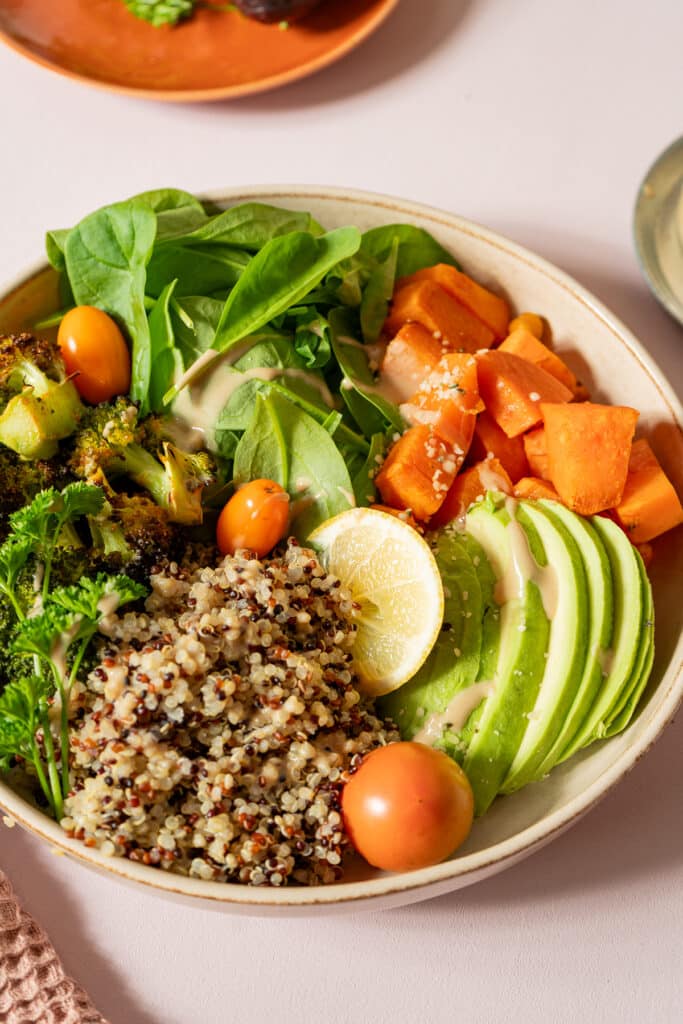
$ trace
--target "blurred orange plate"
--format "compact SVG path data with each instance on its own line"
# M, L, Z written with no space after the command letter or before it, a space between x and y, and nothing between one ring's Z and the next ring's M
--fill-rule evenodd
M66 76L114 91L158 100L192 102L233 98L281 86L317 71L345 55L372 33L396 6L399 0L323 0L319 9L285 29L277 25L265 25L233 12L202 10L176 27L155 28L131 15L122 0L3 0L0 9L0 38L25 57Z

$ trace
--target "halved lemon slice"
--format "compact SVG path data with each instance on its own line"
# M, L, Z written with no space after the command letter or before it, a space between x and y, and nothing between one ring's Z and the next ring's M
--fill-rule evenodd
M317 549L325 569L338 577L360 607L357 617L358 630L353 651L355 667L366 693L377 696L393 691L412 677L425 661L434 646L442 625L444 610L443 586L435 559L428 545L413 527L394 516L374 509L358 508L346 511L322 524L307 540Z

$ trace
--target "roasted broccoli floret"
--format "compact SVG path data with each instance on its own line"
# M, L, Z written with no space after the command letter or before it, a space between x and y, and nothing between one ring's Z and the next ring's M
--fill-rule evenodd
M10 513L29 503L39 491L49 487L63 488L69 481L70 475L67 467L62 459L26 461L10 448L0 447L0 540L4 539L8 526L7 518Z
M35 338L29 334L0 336L0 442L27 460L42 460L51 458L57 453L58 441L71 435L76 429L84 410L77 391L72 381L68 378L56 345Z
M112 495L111 482L120 477L127 477L149 493L156 504L166 512L170 522L196 526L202 522L202 490L213 478L211 458L205 453L186 453L169 441L160 439L157 421L138 423L137 408L121 398L111 404L96 406L86 412L82 426L74 439L70 468L77 477L102 486Z
M125 566L127 573L136 576L138 569L148 571L155 566L175 557L180 549L181 533L178 527L171 523L167 512L144 494L129 495L111 494L101 513L88 519L92 540L93 555L100 568L107 567L110 571L119 566Z

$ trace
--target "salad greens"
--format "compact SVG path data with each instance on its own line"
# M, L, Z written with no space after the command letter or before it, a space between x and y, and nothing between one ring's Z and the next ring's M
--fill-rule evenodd
M7 769L17 756L24 759L33 769L52 813L58 819L62 817L63 802L69 790L69 736L68 717L70 692L101 619L120 606L145 595L146 588L123 575L98 574L95 578L83 577L73 586L51 587L52 565L58 546L77 538L73 526L80 518L101 513L106 499L101 488L76 482L59 491L52 488L41 491L31 503L9 516L10 534L0 548L0 591L7 600L15 618L12 654L29 659L30 669L7 685L0 694L0 768ZM52 709L59 712L59 753L55 748L51 727ZM33 580L31 587L19 587L21 579Z
M296 527L302 536L333 512L375 500L373 477L391 436L406 429L399 408L376 385L377 354L372 348L378 339L398 277L437 262L455 261L425 230L409 225L388 225L362 233L353 226L327 231L307 213L250 201L222 211L180 190L160 188L95 211L70 230L50 231L45 242L49 260L61 276L62 293L70 303L97 305L114 317L129 337L132 353L131 395L141 413L170 413L183 423L197 415L205 444L220 461L224 480L270 475L284 485L301 511ZM302 439L309 467L288 465L287 451L292 438Z

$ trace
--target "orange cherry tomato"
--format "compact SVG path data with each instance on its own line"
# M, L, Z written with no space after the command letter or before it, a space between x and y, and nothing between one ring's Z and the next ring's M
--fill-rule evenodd
M458 764L442 752L417 742L399 742L371 751L345 785L342 795L342 808L346 829L356 849L371 865L388 871L408 871L439 863L455 851L469 834L473 820L474 800L468 779Z
M289 496L278 483L267 479L257 479L239 488L223 509L217 522L217 545L223 554L233 554L240 549L248 549L260 557L267 555L287 531L289 516Z
M68 312L61 321L58 333L58 343L68 375L74 375L74 384L82 398L92 404L108 401L118 395L127 394L130 388L131 370L131 360L129 350L123 335L114 320L101 310L91 306L78 306Z

